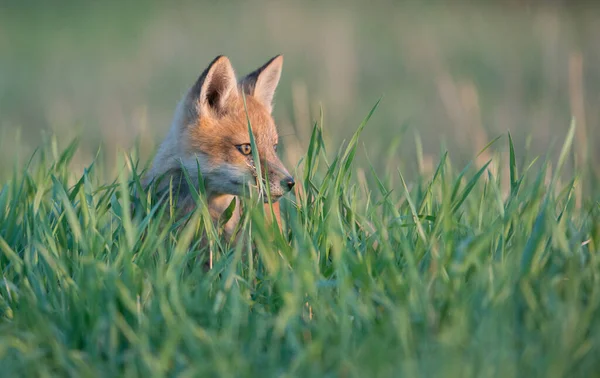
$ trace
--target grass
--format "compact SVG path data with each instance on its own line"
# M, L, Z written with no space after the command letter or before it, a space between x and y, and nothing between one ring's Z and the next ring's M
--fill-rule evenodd
M314 127L308 151L295 171L300 185L294 197L283 200L285 231L265 222L262 207L247 199L241 230L255 242L232 246L220 240L202 208L181 222L173 216L172 196L139 195L138 168L124 170L113 183L103 182L95 162L78 178L68 168L77 147L75 142L59 154L56 147L42 148L23 169L18 169L0 188L0 266L3 274L0 290L0 363L2 376L251 376L356 377L395 376L494 377L501 376L586 377L597 373L600 366L599 204L593 197L577 198L575 188L583 178L580 174L568 180L561 179L561 168L570 160L574 126L568 134L558 161L518 161L510 136L493 142L508 144L509 162L491 161L509 172L509 191L503 192L502 175L483 165L456 170L446 154L432 173L423 172L416 180L407 182L398 170L377 178L373 172L363 175L352 165L364 121L348 144L334 155L325 150L319 124ZM214 270L204 271L201 260L208 254L200 242L204 234L214 255Z

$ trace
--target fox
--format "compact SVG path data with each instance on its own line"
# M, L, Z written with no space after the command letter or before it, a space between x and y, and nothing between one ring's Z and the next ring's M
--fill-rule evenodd
M293 189L295 181L279 158L277 152L279 139L275 122L272 116L274 97L282 72L283 56L278 54L257 69L238 80L230 61L225 55L219 55L212 61L178 103L170 128L164 140L160 145L145 180L147 186L161 178L163 188L170 182L177 183L178 207L183 213L195 209L196 203L183 175L185 169L191 182L198 183L199 170L203 180L208 211L215 226L232 201L236 201L234 212L222 227L224 237L235 240L234 232L241 218L240 197L248 192L246 186L259 187L257 170L259 166L264 180L265 172L268 182L264 182L269 188L276 222L281 226L281 218L278 200ZM248 121L251 126L259 161L254 160L248 128ZM265 206L268 201L266 194L262 193Z

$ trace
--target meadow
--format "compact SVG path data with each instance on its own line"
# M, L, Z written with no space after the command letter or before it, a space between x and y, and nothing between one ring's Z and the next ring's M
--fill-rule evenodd
M358 2L304 5L278 2L182 3L170 6L151 1L144 3L69 3L65 6L5 2L0 7L0 97L0 376L424 377L591 377L600 372L600 206L598 138L600 78L599 14L595 9L474 5L450 7L433 0L426 6L385 3L368 7ZM267 222L268 212L254 197L245 198L240 232L250 237L236 246L222 239L206 213L202 185L194 195L199 208L183 220L175 216L176 195L142 190L140 180L181 94L215 54L228 53L237 72L248 71L279 51L286 57L274 115L280 129L282 157L298 182L294 192L282 198L283 228ZM214 267L207 271L202 262L211 257Z
M24 170L18 171L0 189L1 311L0 356L3 376L345 376L400 376L489 377L498 376L589 377L597 372L600 347L600 294L598 289L600 220L599 202L577 197L579 175L562 182L560 172L571 153L575 127L573 122L556 163L547 160L517 161L510 136L493 142L509 144L509 160L499 168L509 171L509 193L502 194L502 175L493 175L490 166L455 168L445 154L432 174L408 184L399 170L380 178L374 171L357 175L353 162L366 119L346 146L333 154L326 152L319 124L314 127L308 151L294 173L301 183L294 196L283 201L285 228L267 223L262 204L247 198L241 231L253 241L231 245L221 239L206 210L202 189L196 195L199 206L192 216L181 220L174 216L174 196L133 195L140 187L138 168L129 158L122 162L120 177L108 185L97 179L95 163L91 163L73 185L69 163L78 145L73 143L61 153L54 142L37 153ZM209 255L213 261L213 270L202 269ZM201 237L208 239L208 247L200 248Z

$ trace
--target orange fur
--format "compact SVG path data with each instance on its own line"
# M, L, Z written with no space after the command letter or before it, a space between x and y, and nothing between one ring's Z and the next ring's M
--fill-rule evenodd
M250 122L261 159L271 158L274 153L273 146L279 142L274 122L270 115L252 96L246 96L246 110L242 98L236 98L227 104L226 114L218 118L209 116L198 119L189 129L189 151L203 151L215 163L234 161L240 165L244 157L236 150L230 146L250 143L248 132L248 118Z

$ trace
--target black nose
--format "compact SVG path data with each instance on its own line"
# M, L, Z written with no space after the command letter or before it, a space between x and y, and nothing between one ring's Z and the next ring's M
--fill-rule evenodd
M294 187L295 183L293 177L288 177L283 180L282 179L281 185L285 187L287 187L288 191L293 189L292 188Z

